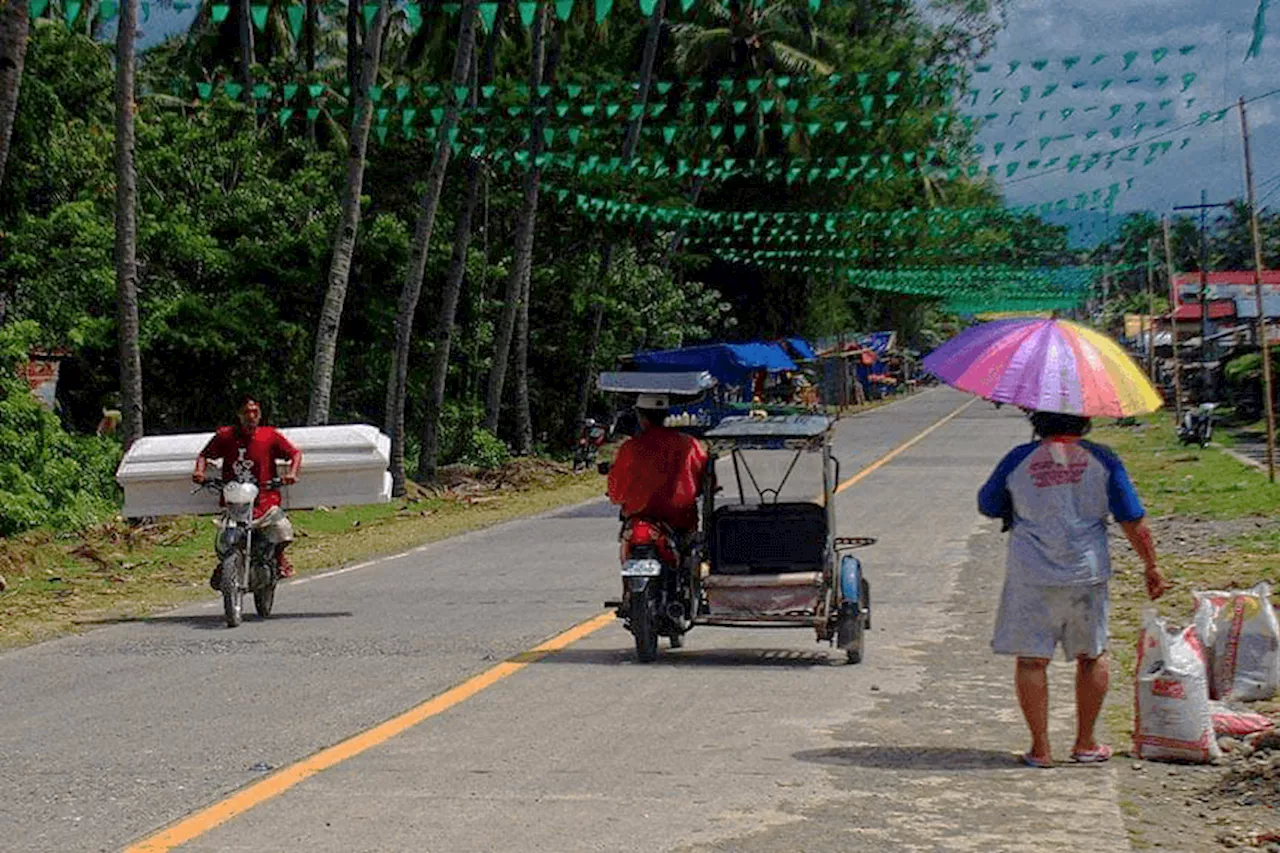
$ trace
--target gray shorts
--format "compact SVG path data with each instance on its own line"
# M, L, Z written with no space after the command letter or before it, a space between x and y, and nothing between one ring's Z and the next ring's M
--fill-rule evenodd
M1058 644L1062 645L1065 659L1072 660L1080 657L1095 658L1106 652L1108 637L1109 597L1107 583L1073 586L1032 586L1006 580L998 612L992 646L996 653L1028 658L1051 659Z

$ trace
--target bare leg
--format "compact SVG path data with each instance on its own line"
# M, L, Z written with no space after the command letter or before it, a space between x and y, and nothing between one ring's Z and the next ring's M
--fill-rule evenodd
M1048 703L1049 697L1047 675L1048 659L1017 658L1015 684L1019 703L1030 732L1032 740L1030 755L1036 759L1051 760L1051 752L1048 734Z
M1098 745L1094 738L1094 728L1107 692L1109 681L1109 669L1106 654L1093 659L1081 656L1077 661L1076 696L1078 727L1073 752L1085 752L1096 749Z

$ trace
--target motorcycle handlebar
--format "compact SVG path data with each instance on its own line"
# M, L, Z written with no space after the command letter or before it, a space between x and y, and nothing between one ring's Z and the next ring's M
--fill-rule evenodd
M220 490L225 483L222 479L213 477L208 477L190 491L192 495L202 490ZM273 478L264 485L260 487L270 490L276 490L280 489L285 485L282 479L278 478Z

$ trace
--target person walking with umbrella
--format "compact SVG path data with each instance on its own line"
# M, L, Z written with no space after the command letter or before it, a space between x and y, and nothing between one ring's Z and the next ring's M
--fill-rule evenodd
M1055 319L999 321L970 329L930 354L924 366L952 386L1029 410L1036 439L1007 453L978 493L978 509L985 516L1002 519L1010 531L1006 573L992 644L995 653L1017 657L1014 688L1033 742L1021 760L1030 767L1053 767L1048 731L1048 664L1059 645L1067 659L1076 661L1077 732L1070 756L1076 762L1093 763L1109 760L1113 750L1095 739L1094 728L1110 682L1107 658L1110 563L1106 520L1114 517L1144 564L1147 593L1154 601L1167 590L1143 507L1122 462L1111 450L1083 439L1096 416L1123 417L1157 409L1162 402L1143 374L1113 341L1087 328Z

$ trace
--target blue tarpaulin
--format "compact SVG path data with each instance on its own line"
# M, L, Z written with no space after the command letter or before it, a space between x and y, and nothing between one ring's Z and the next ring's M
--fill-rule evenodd
M785 340L792 348L796 355L802 360L812 360L817 358L817 354L809 344L804 339L797 337L790 337Z
M739 344L714 344L670 350L641 352L633 354L634 364L639 368L656 371L708 371L719 381L727 384L740 385L746 382L754 371L763 370L772 373L798 370L797 366L779 344L757 343Z

